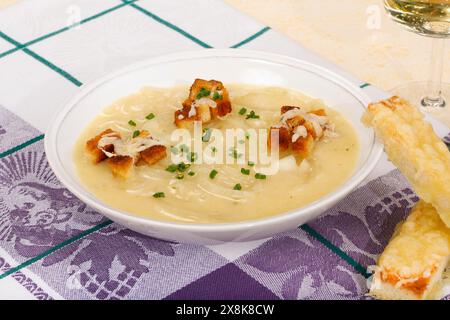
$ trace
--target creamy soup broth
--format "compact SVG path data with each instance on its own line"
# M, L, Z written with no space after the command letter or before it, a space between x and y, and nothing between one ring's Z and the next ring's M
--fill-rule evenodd
M234 110L222 120L216 120L203 126L210 128L268 128L278 122L280 117L280 107L284 105L302 106L307 110L324 108L329 118L335 125L336 137L323 139L317 142L312 155L298 166L292 160L292 156L282 159L278 173L263 180L255 179L255 169L246 165L234 164L213 165L193 164L190 169L195 172L194 176L185 175L182 180L175 178L176 174L165 170L171 164L170 155L153 166L136 166L128 179L115 178L105 162L95 165L91 162L84 149L86 141L109 127L125 136L130 136L136 129L147 130L167 146L177 144L170 141L171 132L177 127L173 124L174 111L179 109L189 90L188 86L169 88L156 88L144 87L140 92L121 99L105 109L84 130L76 143L74 150L74 160L81 183L94 195L109 205L136 215L159 220L186 223L223 223L257 219L275 215L304 206L335 190L349 178L355 168L359 152L359 142L355 131L347 120L335 110L326 107L321 100L314 99L296 91L272 87L260 87L244 85L227 85ZM247 120L237 112L243 107L256 112L261 118ZM242 175L241 168L251 169L250 175ZM218 172L215 178L211 179L208 174L214 169ZM164 192L165 198L152 197L157 192ZM144 119L150 112L156 117L151 120ZM232 190L238 182L242 186L242 190ZM128 123L130 119L136 122L136 127L131 127ZM204 143L206 151L208 143Z

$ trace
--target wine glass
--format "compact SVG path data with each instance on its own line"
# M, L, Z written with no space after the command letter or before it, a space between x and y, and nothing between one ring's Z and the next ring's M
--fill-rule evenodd
M385 7L392 19L396 22L404 26L409 30L423 36L432 37L431 75L428 81L424 81L410 82L399 86L391 91L395 94L403 97L415 104L424 107L426 111L432 111L450 105L450 84L444 83L442 81L444 61L444 53L446 38L450 38L450 0L384 0Z

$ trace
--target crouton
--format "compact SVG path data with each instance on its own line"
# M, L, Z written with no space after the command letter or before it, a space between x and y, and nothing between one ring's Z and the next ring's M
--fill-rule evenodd
M203 123L207 123L212 120L218 117L222 117L231 112L232 108L228 92L221 82L214 80L209 81L201 79L196 79L190 89L189 97L182 103L182 109L175 112L174 119L175 125L180 128L190 128L195 120Z
M305 128L308 136L312 136L314 139L319 138L321 137L322 133L317 133L314 127L311 122L306 122L302 124Z
M294 106L282 106L280 110L281 112L281 114L283 114L287 112L288 111L295 109L300 109L300 107Z
M109 128L87 142L86 147L88 153L92 158L95 165L102 161L108 159L106 164L111 168L113 175L126 179L129 175L134 164L144 165L142 164L152 165L167 156L166 147L160 144L156 144L157 140L151 137L149 132L145 130L140 131L138 136L130 139L122 139L120 135ZM107 141L101 141L102 138L107 138ZM101 145L99 148L99 141Z
M152 165L156 163L167 156L166 147L162 145L154 145L140 152L140 159L143 161L139 161L140 163L139 162L140 166L144 161L147 165Z
M305 121L305 119L300 115L296 115L292 117L286 119L286 124L288 128L292 130L296 127L303 124ZM289 111L294 110L300 110L300 108L299 107L289 106L283 106L281 109L281 113L282 115Z
M288 129L284 127L271 127L270 129L269 142L269 149L271 146L271 138L274 134L274 132L278 131L278 143L280 152L283 152L289 150L291 143L292 138L289 129Z
M102 150L109 152L113 152L115 147L111 144L107 145L102 148L99 148L98 145L99 140L104 136L107 135L115 136L120 138L120 134L117 133L110 129L107 129L102 132L93 138L87 141L86 143L86 147L85 148L87 153L90 157L93 163L96 164L106 159L107 157L103 151Z
M107 162L112 171L113 175L125 179L128 177L133 167L134 161L133 157L129 156L116 155L108 159Z
M271 135L274 130L278 130L279 134L279 148L280 152L291 151L298 161L299 162L310 155L313 149L315 141L319 139L324 135L324 131L327 130L326 123L320 117L326 117L326 113L324 109L319 109L308 112L302 110L302 108L294 106L283 106L281 109L281 119L279 124L270 128ZM269 140L269 147L270 145L270 138Z
M179 128L185 128L187 129L192 128L194 122L197 121L204 123L208 123L211 119L211 114L208 106L203 106L193 107L189 104L183 103L182 109L175 111L175 119L174 124Z
M312 135L308 133L308 136L304 138L298 138L296 141L292 142L292 149L294 156L298 159L296 160L301 160L307 158L312 152L314 145L314 139Z

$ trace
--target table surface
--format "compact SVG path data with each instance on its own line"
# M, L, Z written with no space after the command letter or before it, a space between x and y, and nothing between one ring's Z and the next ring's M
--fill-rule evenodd
M408 81L427 80L430 71L428 62L431 55L431 39L426 38L407 31L392 21L385 12L381 0L321 0L319 7L316 0L225 0L240 10L281 32L318 54L323 56L362 79L379 87L388 90ZM435 115L450 126L450 108L449 107ZM450 63L446 63L443 80L450 83ZM446 45L445 60L450 62L450 45Z
M333 0L321 0L319 7L316 0L223 0L245 13L293 39L309 49L333 62L367 82L386 90L408 81L421 80L426 80L429 74L429 66L428 62L430 58L431 40L409 32L392 22L385 13L382 4L382 0L341 0L337 2ZM450 127L450 108L448 107L435 115ZM443 80L450 83L450 63L446 63ZM19 1L27 0L0 0L0 9ZM446 61L450 61L450 45L448 45L445 52Z

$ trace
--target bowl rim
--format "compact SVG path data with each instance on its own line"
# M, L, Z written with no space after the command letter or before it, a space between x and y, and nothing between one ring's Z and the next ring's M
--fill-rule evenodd
M193 223L171 222L142 217L111 207L94 196L90 197L83 193L90 194L85 188L72 184L70 175L60 163L56 146L57 134L65 117L74 106L82 99L104 83L122 75L151 65L183 60L218 57L223 58L243 58L261 60L268 62L286 65L316 73L320 72L321 76L343 88L360 101L363 106L367 106L371 101L370 97L359 87L344 77L329 69L307 61L283 55L252 50L234 49L202 49L204 50L184 51L156 56L125 67L101 77L91 83L81 86L82 90L73 96L65 105L51 120L44 137L44 147L48 162L54 173L61 183L80 200L114 221L127 221L133 225L137 224L175 231L202 232L216 232L243 231L258 227L268 227L292 221L299 217L331 205L355 189L370 173L375 167L381 157L383 150L382 145L376 140L374 135L370 151L360 169L354 172L341 186L308 205L271 216L247 221L219 223Z

